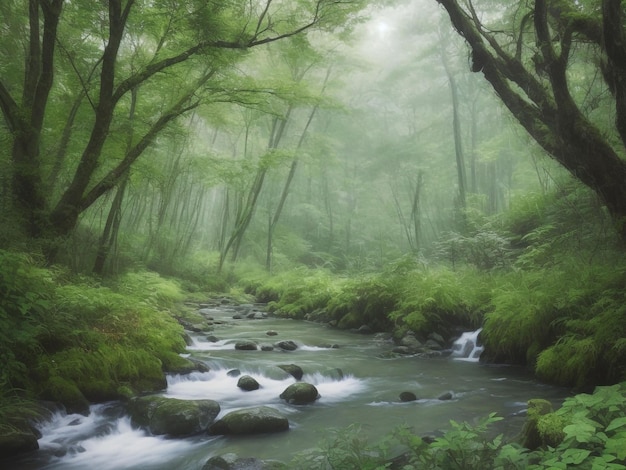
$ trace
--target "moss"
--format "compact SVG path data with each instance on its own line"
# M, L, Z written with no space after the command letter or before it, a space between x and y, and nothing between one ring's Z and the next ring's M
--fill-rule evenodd
M565 434L563 430L566 424L563 418L555 413L551 412L538 417L536 425L541 441L541 446L544 447L548 446L555 447L561 443L565 437Z
M338 323L338 327L342 329L356 328L362 325L363 323L359 316L356 312L350 312L343 316Z
M545 443L538 427L538 423L541 417L549 414L553 412L552 404L548 401L543 399L532 399L528 401L528 412L526 421L518 439L523 446L529 449L533 450L543 446Z
M539 354L536 367L536 373L539 378L548 382L560 385L582 387L594 382L593 375L599 356L599 350L594 340L590 338L581 339L573 337L566 337Z
M42 398L62 404L66 409L68 413L73 413L88 414L89 410L89 402L75 384L59 376L54 376L49 378L43 387Z

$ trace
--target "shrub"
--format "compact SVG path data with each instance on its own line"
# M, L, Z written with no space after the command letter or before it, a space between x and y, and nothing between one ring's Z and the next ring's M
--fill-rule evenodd
M71 408L84 410L86 399L101 401L127 396L129 391L138 392L162 389L165 384L164 371L180 363L180 353L185 350L182 328L169 312L183 299L182 291L176 282L145 272L128 273L108 287L91 278L83 277L68 278L66 272L39 267L35 259L26 255L0 251L0 352L3 363L0 379L3 397L39 397L57 400Z

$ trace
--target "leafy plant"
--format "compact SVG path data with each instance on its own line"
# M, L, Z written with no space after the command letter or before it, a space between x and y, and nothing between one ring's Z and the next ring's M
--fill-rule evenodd
M300 453L292 460L290 468L296 468L304 470L351 470L355 469L366 470L380 470L391 467L388 457L388 449L385 441L378 445L372 446L363 435L361 425L354 424L344 429L336 429L330 430L329 437L323 440L320 446Z

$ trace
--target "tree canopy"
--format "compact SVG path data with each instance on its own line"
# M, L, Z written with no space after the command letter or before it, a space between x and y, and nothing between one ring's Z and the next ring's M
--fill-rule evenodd
M72 2L61 0L32 0L25 2L10 0L1 4L2 27L11 37L0 48L0 103L11 151L13 200L27 235L33 237L65 236L75 227L79 214L115 186L138 158L174 120L210 100L225 72L251 48L313 30L348 29L365 2L334 0L309 0L289 2L228 2L208 0L147 1L127 0ZM69 169L70 178L56 182L60 166Z

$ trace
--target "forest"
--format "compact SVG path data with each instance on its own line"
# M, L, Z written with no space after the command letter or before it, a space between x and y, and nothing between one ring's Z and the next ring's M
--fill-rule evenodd
M478 367L506 367L529 374L533 382L565 394L556 410L529 405L521 443L491 432L502 417L486 413L468 423L444 422L445 433L430 442L405 428L374 443L359 440L359 428L341 429L335 439L283 466L249 468L408 469L626 468L626 185L626 4L620 0L107 0L1 0L0 11L0 461L36 453L41 432L34 429L49 416L51 404L85 416L96 403L126 402L167 389L171 375L203 370L187 353L189 326L204 320L194 307L212 302L263 305L267 317L296 320L303 330L311 322L349 333L365 328L399 346L410 335L421 342L440 336L446 350L462 332L479 330L483 350ZM13 459L17 468L88 468L40 466ZM245 468L205 464L186 468Z

